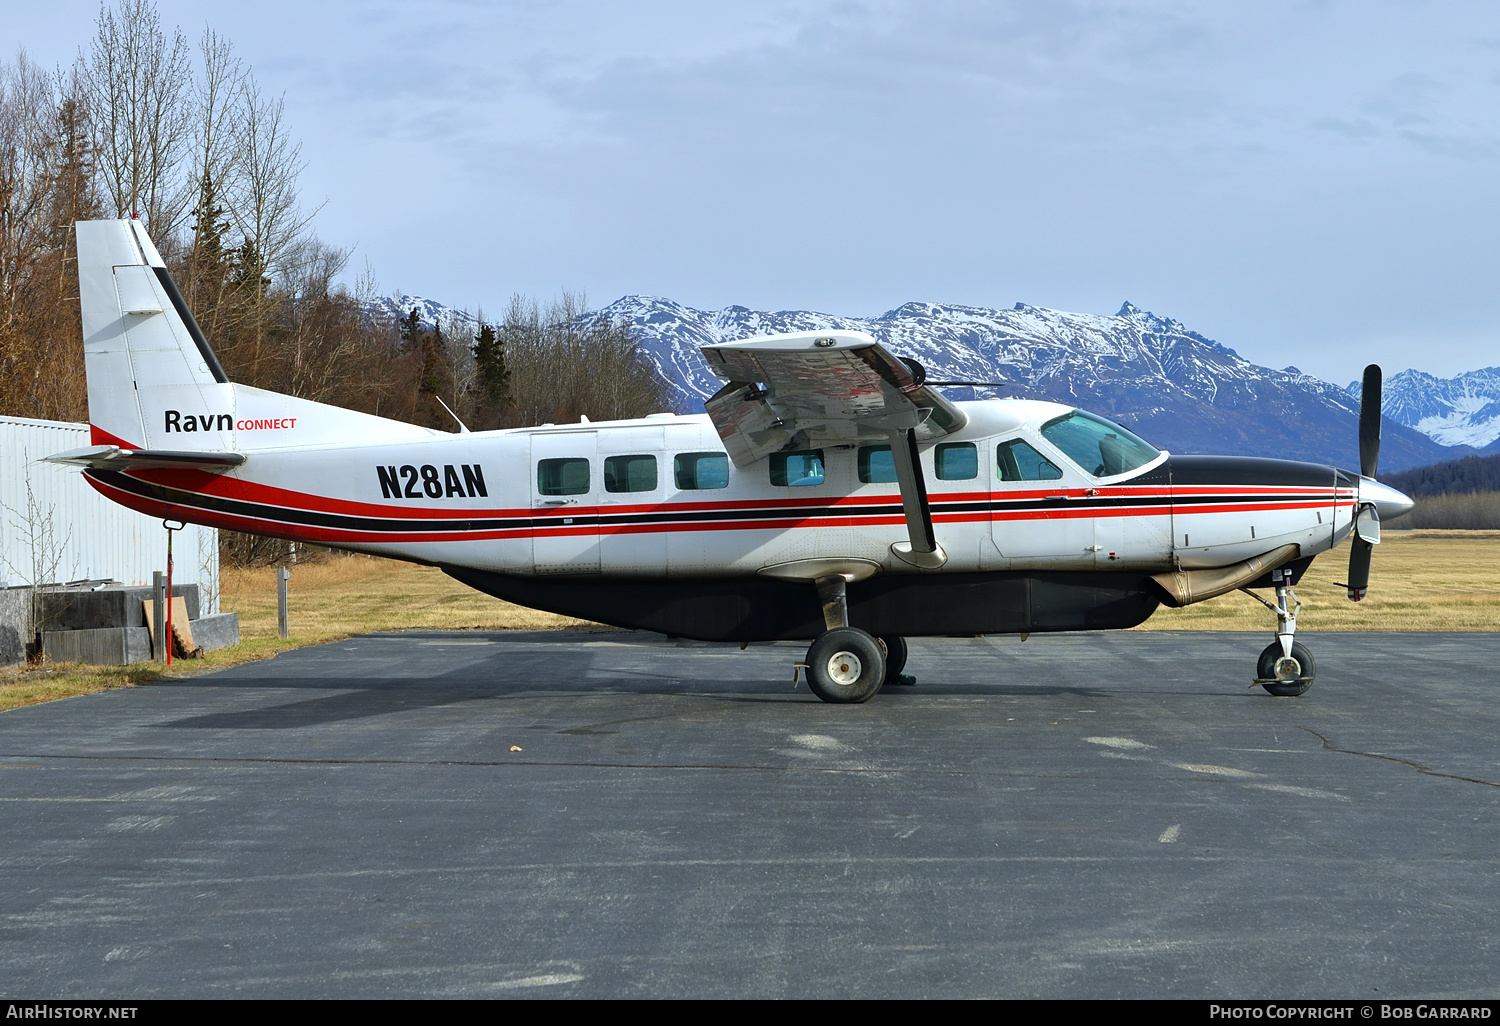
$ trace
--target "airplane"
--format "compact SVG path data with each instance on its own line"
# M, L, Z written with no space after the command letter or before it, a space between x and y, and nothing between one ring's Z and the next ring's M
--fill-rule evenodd
M1364 598L1381 521L1410 510L1412 499L1376 480L1380 435L1380 368L1366 368L1359 420L1360 472L1280 459L1170 455L1106 418L1062 404L1020 399L949 401L917 362L895 355L867 333L833 329L765 336L701 347L709 366L725 383L697 416L658 413L630 420L449 433L230 382L139 220L80 221L76 226L91 445L48 458L80 468L99 493L143 514L429 564L476 590L522 605L625 628L713 642L811 641L795 671L824 702L857 703L906 682L907 638L1131 628L1163 606L1181 607L1241 589L1276 616L1274 640L1259 654L1254 680L1273 696L1303 695L1316 677L1316 661L1295 635L1299 603L1294 590L1313 559L1353 534L1347 588L1351 600Z

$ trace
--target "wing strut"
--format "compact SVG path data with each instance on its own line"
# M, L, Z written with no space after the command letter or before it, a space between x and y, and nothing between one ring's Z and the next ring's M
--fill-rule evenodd
M947 554L936 541L930 507L914 430L910 428L890 430L892 453L910 542L897 542L892 547L893 554L909 564L925 569L937 569L947 562Z

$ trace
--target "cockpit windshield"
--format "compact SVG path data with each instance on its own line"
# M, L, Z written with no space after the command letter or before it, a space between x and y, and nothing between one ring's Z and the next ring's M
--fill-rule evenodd
M1042 435L1084 470L1097 477L1108 477L1129 472L1154 460L1161 452L1121 426L1081 410L1074 410L1047 422L1041 428Z

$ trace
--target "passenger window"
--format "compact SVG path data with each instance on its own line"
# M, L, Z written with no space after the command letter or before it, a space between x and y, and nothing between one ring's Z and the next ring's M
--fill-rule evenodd
M679 453L674 459L674 472L676 487L681 490L719 489L728 487L729 461L726 454L714 452Z
M769 459L771 485L789 487L817 485L823 483L825 476L823 450L807 450L772 454Z
M1003 481L1059 480L1062 475L1058 467L1049 461L1039 452L1022 440L1013 440L999 444L997 451L997 475Z
M935 446L934 461L936 477L942 480L969 480L977 477L977 447L971 443L945 443Z
M861 483L887 483L897 481L891 446L864 446L859 448L857 455L858 478Z
M585 458L540 459L537 470L538 492L543 495L572 495L588 493L590 485L589 460Z
M604 484L607 492L639 492L654 491L657 486L657 463L654 455L609 456L604 463Z

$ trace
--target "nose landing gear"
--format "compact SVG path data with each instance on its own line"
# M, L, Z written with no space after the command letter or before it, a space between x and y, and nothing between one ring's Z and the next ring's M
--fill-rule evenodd
M1313 685L1317 665L1306 647L1295 641L1296 616L1301 604L1291 589L1291 570L1274 570L1271 575L1278 601L1274 604L1246 588L1239 589L1254 598L1276 614L1278 623L1275 641L1260 654L1255 682L1271 694L1282 697L1294 697L1304 693Z

